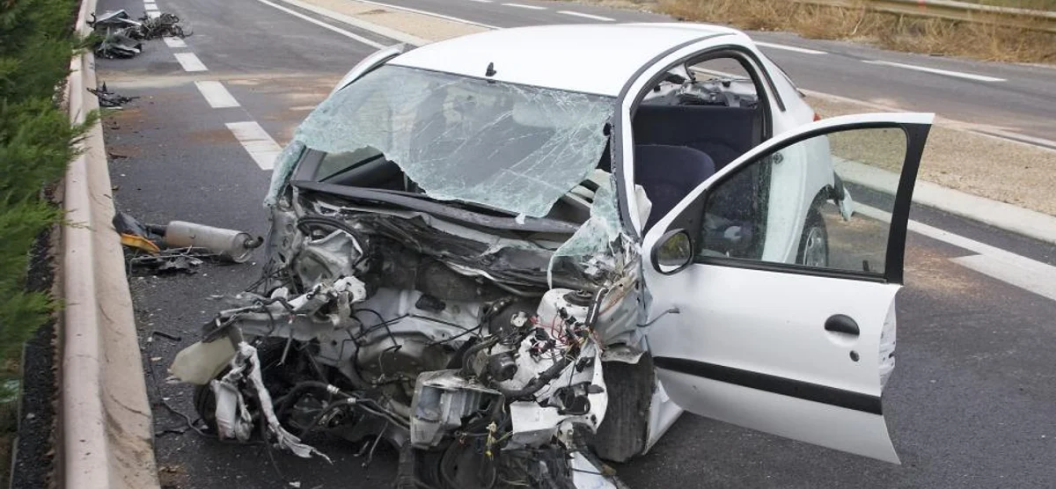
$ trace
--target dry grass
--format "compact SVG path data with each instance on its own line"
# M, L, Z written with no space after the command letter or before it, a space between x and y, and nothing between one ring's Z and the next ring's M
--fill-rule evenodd
M746 30L777 30L792 31L809 38L828 39L849 39L869 42L889 49L938 55L968 56L993 61L1018 62L1056 62L1056 35L1031 29L1000 26L1001 19L995 15L987 21L973 23L905 16L867 11L865 0L858 1L857 6L848 8L817 6L782 0L659 0L658 6L661 11L682 19L730 24Z

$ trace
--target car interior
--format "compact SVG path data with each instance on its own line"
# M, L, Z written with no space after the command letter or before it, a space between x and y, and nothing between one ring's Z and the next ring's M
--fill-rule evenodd
M635 146L635 183L642 186L652 203L652 210L646 223L646 231L706 179L764 140L768 131L767 103L761 103L757 94L760 81L746 61L730 55L691 62L672 70L652 87L637 108L632 121ZM744 218L752 206L750 202L730 202L723 214L730 219ZM726 185L743 185L745 190L741 195L748 197L756 179L746 174L736 176Z

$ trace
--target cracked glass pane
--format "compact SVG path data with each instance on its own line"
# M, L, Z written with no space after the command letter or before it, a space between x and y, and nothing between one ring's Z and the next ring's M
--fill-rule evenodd
M399 166L410 180L431 197L440 200L461 200L533 217L543 217L560 197L584 180L599 163L606 141L605 128L615 107L612 98L543 88L516 85L397 66L382 66L329 98L313 111L296 132L295 139L312 149L333 155L371 148ZM342 168L327 168L329 174L341 173ZM345 157L350 168L361 163Z
M270 184L269 191L265 199L264 204L268 206L274 205L281 190L288 176L303 154L305 147L300 141L295 140L286 146L280 155L277 157Z
M581 258L580 263L589 263L591 258L606 256L611 257L619 254L619 240L622 234L616 198L611 178L600 184L593 201L590 212L590 218L563 244L552 255L547 278L560 257Z

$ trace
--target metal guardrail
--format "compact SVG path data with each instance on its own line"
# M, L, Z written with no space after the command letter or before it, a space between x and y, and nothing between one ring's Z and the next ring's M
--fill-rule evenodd
M1056 33L1056 12L993 6L949 0L865 0L794 0L801 3L848 8L866 8L874 11L909 16L938 18L957 21L985 23Z

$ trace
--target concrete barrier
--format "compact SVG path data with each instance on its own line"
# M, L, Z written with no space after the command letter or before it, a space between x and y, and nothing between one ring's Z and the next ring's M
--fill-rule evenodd
M67 214L67 224L63 226L59 276L64 304L60 331L61 365L59 375L61 383L58 464L60 486L70 489L150 489L159 487L153 450L152 417L146 389L131 299L119 237L110 223L114 212L102 127L97 123L80 144L82 154L69 165L62 191L62 204ZM87 115L99 107L97 98L86 90L97 87L93 54L88 52L73 58L67 86L67 102L71 123L82 123ZM95 10L96 0L83 0L76 25L79 32L88 33L87 18Z

